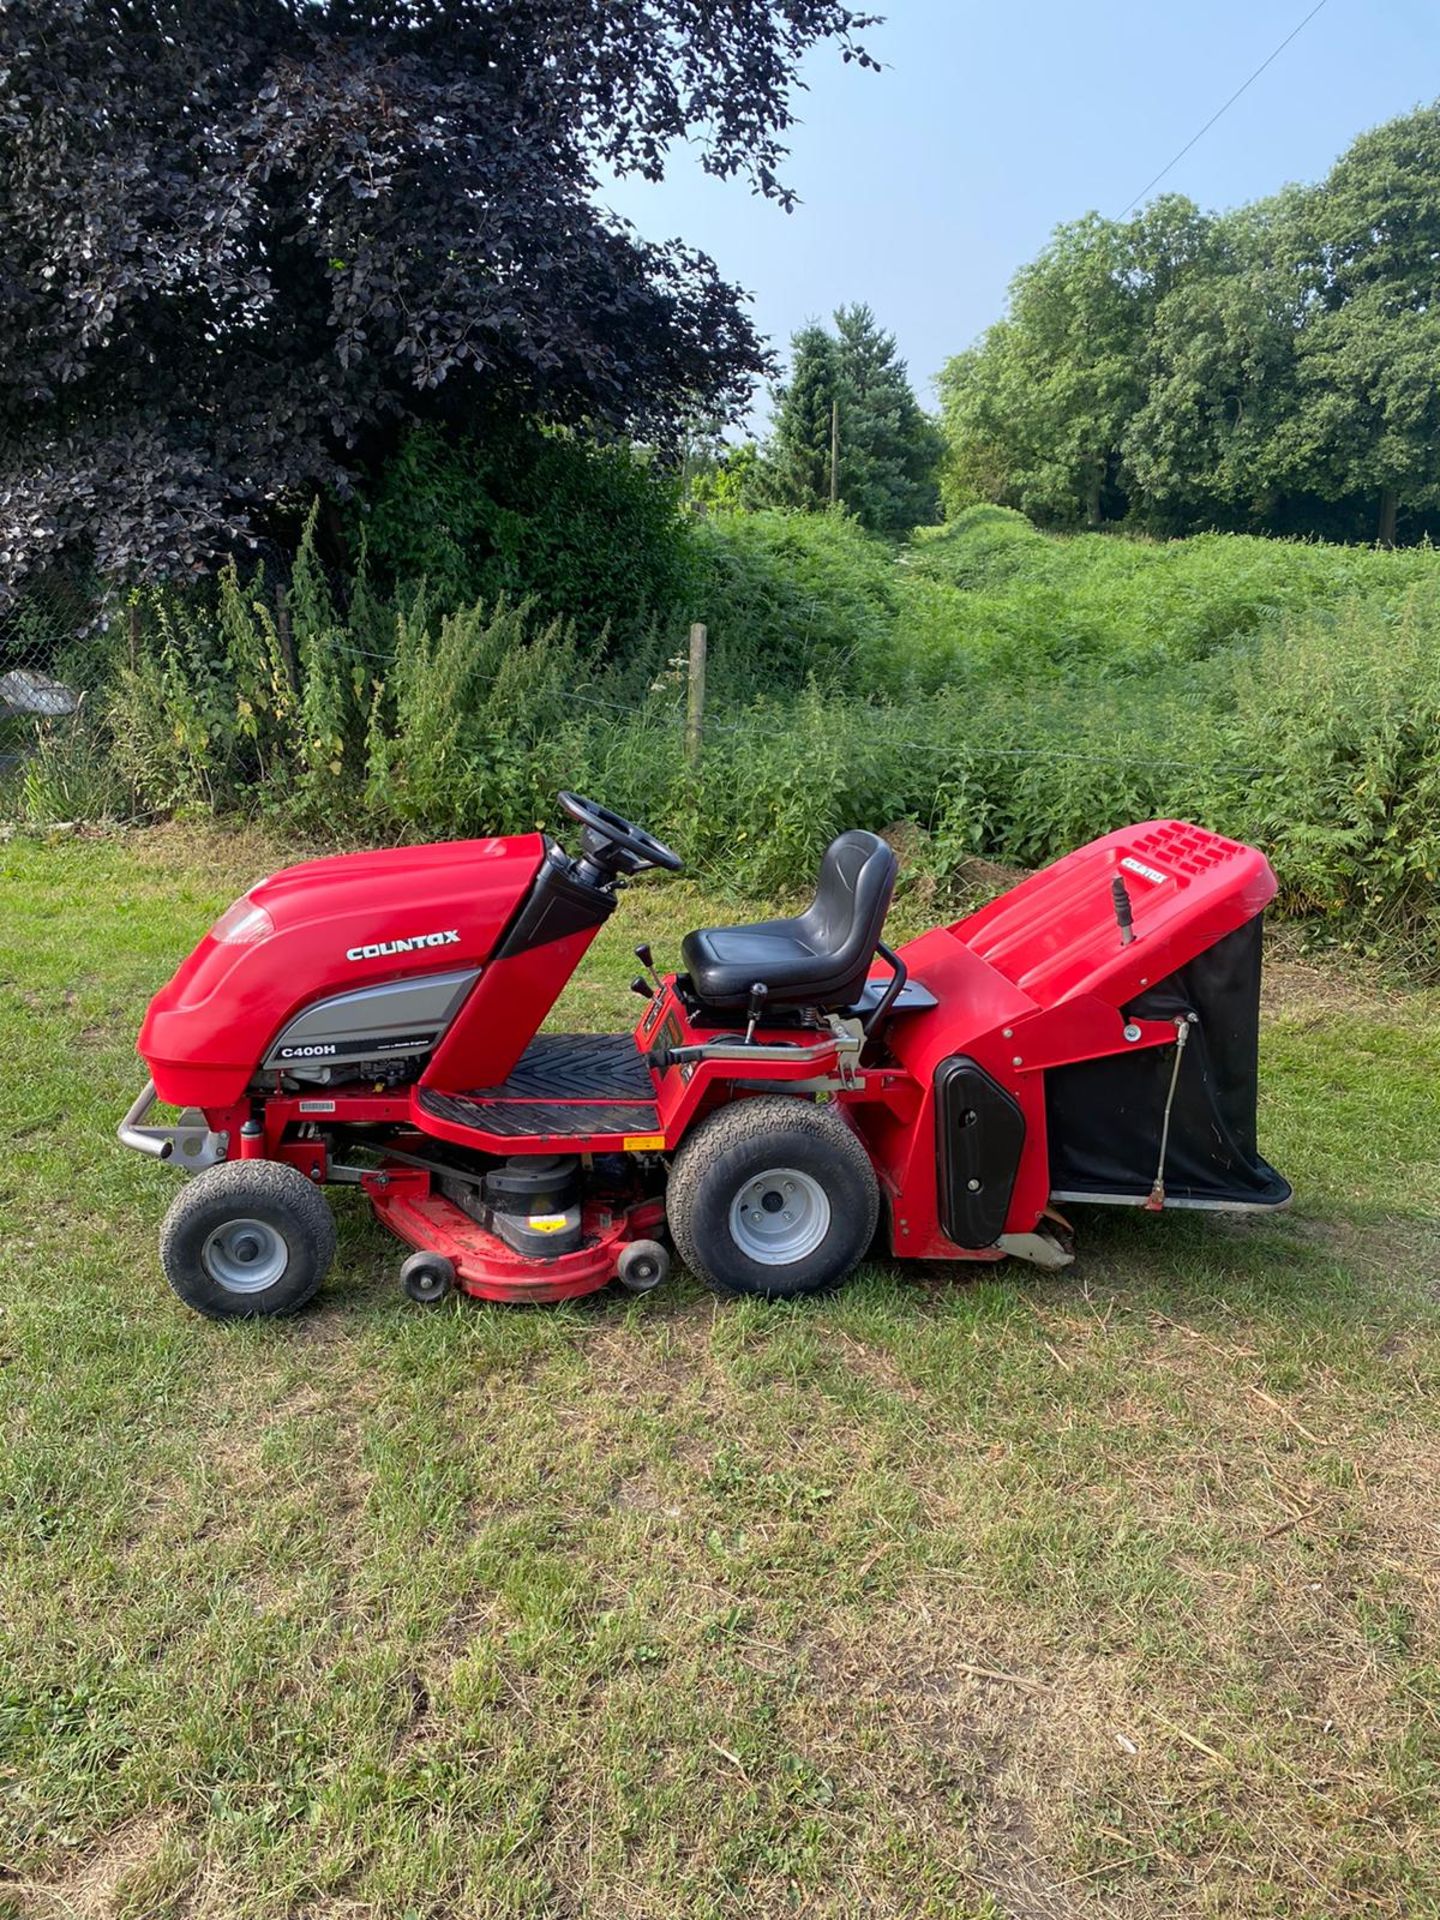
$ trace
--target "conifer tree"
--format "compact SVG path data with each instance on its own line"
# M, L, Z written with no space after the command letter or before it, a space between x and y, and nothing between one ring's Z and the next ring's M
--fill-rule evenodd
M757 494L770 503L817 511L832 499L832 426L838 425L838 465L833 492L838 502L874 532L902 533L938 514L936 474L941 445L938 434L917 403L893 335L880 328L870 307L860 304L836 310L833 333L815 323L799 331L791 342L791 377L776 389L773 427L757 476Z
M830 498L830 454L832 405L838 395L836 342L821 325L810 324L792 337L790 377L775 389L773 425L756 482L762 497L770 503L812 510L822 509Z

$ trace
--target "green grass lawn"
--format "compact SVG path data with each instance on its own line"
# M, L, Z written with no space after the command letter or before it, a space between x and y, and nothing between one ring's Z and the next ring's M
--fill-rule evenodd
M146 999L221 906L281 856L256 838L175 831L0 844L0 1222L0 1915L230 1918L876 1916L1033 1920L1072 1915L1440 1915L1440 1000L1282 959L1270 969L1261 1146L1296 1184L1294 1211L1268 1220L1089 1213L1072 1271L870 1268L837 1297L788 1308L718 1302L682 1278L658 1294L537 1310L408 1306L395 1283L400 1256L352 1192L336 1195L341 1253L317 1306L293 1322L217 1327L186 1313L160 1280L154 1240L175 1176L117 1147L112 1130L143 1076L131 1046ZM630 946L649 934L663 965L707 903L682 882L632 891L568 997L561 1024L629 1025Z

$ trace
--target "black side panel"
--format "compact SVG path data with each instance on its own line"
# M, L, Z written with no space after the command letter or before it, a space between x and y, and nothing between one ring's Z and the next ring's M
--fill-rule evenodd
M498 960L520 954L576 932L603 923L618 903L615 893L591 886L576 878L563 852L550 845L529 895L520 908L493 957Z
M1024 1115L1014 1098L968 1057L959 1054L941 1062L935 1072L937 1142L941 1224L949 1238L964 1248L992 1247L1003 1231L1026 1134Z
M1126 1015L1154 1020L1196 1015L1179 1068L1165 1168L1166 1196L1175 1201L1277 1205L1290 1198L1289 1184L1257 1154L1256 1116L1262 921L1257 917L1151 988L1124 1009ZM1045 1077L1052 1191L1065 1194L1145 1197L1155 1178L1165 1105L1175 1061L1174 1048L1161 1047L1050 1070Z

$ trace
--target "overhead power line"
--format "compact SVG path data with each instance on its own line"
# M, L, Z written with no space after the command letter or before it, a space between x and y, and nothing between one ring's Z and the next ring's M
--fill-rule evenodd
M1327 4L1329 0L1318 0L1312 8L1197 132L1123 209L1119 217L1123 219L1159 184L1267 69Z

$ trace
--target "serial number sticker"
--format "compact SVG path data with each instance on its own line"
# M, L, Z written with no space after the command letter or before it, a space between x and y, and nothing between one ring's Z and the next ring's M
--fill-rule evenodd
M663 1150L665 1143L665 1134L643 1134L623 1137L623 1149L628 1152Z
M316 1114L327 1113L333 1113L337 1110L335 1100L313 1099L302 1099L299 1103L299 1112Z
M1167 877L1164 873L1143 863L1132 856L1125 856L1119 863L1122 868L1139 876L1154 884L1163 884Z

